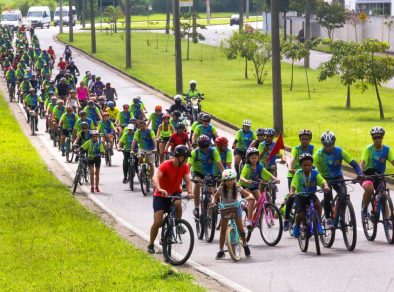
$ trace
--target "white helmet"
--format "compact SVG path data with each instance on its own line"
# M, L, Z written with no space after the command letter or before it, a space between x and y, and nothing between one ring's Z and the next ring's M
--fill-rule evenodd
M182 100L182 99L181 95L178 94L174 96L174 101L178 100Z
M385 133L385 132L384 128L379 126L377 126L373 127L370 131L370 134L373 135L377 134L384 135Z
M242 125L245 126L249 126L249 128L252 124L250 120L244 120Z
M130 130L134 130L135 128L133 124L128 124L127 129Z
M193 84L197 85L197 82L195 80L191 80L190 83L190 85Z
M335 144L336 139L335 134L331 131L327 131L323 133L321 137L321 141L323 145L327 146Z
M237 176L235 171L231 169L225 169L222 173L222 181L230 180L235 179L236 179L236 175Z

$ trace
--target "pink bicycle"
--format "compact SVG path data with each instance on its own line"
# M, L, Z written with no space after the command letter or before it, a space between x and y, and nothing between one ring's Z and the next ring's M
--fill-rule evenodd
M264 190L266 185L269 189L276 183L274 182L263 183L259 182L253 182L253 184L260 184L260 197L256 203L255 206L252 219L252 228L248 229L248 232L246 240L249 241L254 228L259 228L261 236L264 242L269 246L274 246L278 244L281 238L283 230L283 220L279 210L276 206L268 201L267 196ZM245 225L247 218L247 201L243 206L244 215L244 219Z

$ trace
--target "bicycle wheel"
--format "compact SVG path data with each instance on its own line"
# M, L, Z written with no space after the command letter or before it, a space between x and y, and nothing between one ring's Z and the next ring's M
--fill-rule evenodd
M29 119L30 119L31 135L34 136L35 134L35 120L34 116L31 116L30 114Z
M129 184L130 190L133 191L134 189L134 177L135 175L134 164L133 162L129 160L128 170Z
M73 189L72 193L75 194L76 190L77 187L79 182L80 182L81 172L81 166L79 165L77 169L77 170L73 183Z
M148 192L148 190L146 188L146 181L148 178L146 176L146 165L142 165L140 175L140 182L141 190L144 196L147 196Z
M241 241L239 237L238 231L230 224L227 228L226 233L226 244L231 258L236 262L240 260L241 256Z
M215 234L217 218L217 208L208 208L207 213L207 217L205 231L205 238L208 243L209 241L209 243L213 241Z
M9 101L12 102L14 98L15 91L15 87L14 86L10 86L9 95Z
M382 206L383 222L386 238L389 244L393 244L394 242L394 221L393 204L390 196L389 194L385 196L384 195L382 202Z
M198 223L196 221L196 224L199 224L199 229L197 229L197 231L198 239L201 240L204 238L207 222L207 217L206 210L204 202L205 195L203 195L199 198L201 198L200 203L200 211Z
M159 153L155 153L154 160L155 158L155 166L156 168L159 167L160 161L160 154Z
M300 230L298 240L299 246L302 252L307 252L309 244L309 237L308 228L306 223L304 219L303 221L301 221L299 229Z
M175 225L170 224L170 226L166 225L170 228L166 228L163 240L162 241L163 250L163 254L165 258L171 265L178 266L184 264L189 258L193 250L194 244L194 234L191 226L186 220L182 219L178 219Z
M373 205L372 200L368 205L367 210L367 214L368 214L366 218L362 219L363 230L366 238L369 241L374 241L375 237L376 239L377 229L377 223L374 219L373 217L375 216L373 212L372 213L373 207Z
M71 141L70 137L66 137L65 144L65 153L67 162L71 163L73 161L74 155L74 151L72 150Z
M105 161L107 166L111 166L111 155L110 150L107 144L105 147Z
M324 234L322 235L320 235L320 240L322 244L325 248L331 248L335 240L336 230L334 229L328 229L326 226L326 218L324 214L322 216L321 223L324 230Z
M83 172L85 183L89 183L90 178L90 174L87 162L85 160L83 168Z
M264 205L264 207L260 215L259 222L259 227L261 236L264 242L269 246L274 246L278 244L281 238L283 230L283 222L282 217L279 210L275 205L271 204Z
M340 215L340 223L343 235L344 241L346 247L349 251L353 251L355 249L357 240L357 229L356 218L355 214L354 209L350 200L346 200L345 204L345 209L340 212L344 213Z
M313 234L314 236L316 248L316 251L317 255L321 255L320 245L319 238L318 227L317 212L316 215L312 215Z

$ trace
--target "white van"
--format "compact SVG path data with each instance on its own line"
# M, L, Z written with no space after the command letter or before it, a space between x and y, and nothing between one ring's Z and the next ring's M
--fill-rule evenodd
M49 7L45 6L34 6L29 8L27 15L28 20L29 24L35 28L38 27L44 28L45 27L49 28L50 26L51 16Z
M3 11L1 15L1 25L5 25L9 26L18 27L22 24L22 15L20 10L11 10L7 11Z
M63 21L63 25L69 25L69 7L70 6L66 5L62 7ZM55 26L59 25L60 21L60 7L57 7L55 11L54 18L54 26ZM76 23L77 19L77 14L75 6L72 6L72 21L73 27Z

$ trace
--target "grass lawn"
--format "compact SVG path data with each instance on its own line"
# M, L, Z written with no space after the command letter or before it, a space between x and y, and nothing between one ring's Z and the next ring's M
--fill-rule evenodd
M337 144L348 150L358 159L365 145L371 143L369 131L372 126L381 125L386 128L387 132L385 143L394 147L394 106L391 101L394 91L386 88L381 88L381 95L386 117L384 121L379 120L378 104L373 87L363 94L358 90L352 87L352 107L349 111L345 108L346 98L346 87L342 86L338 77L322 83L317 81L317 72L313 70L308 71L310 79L311 99L308 99L304 69L300 67L295 67L295 88L293 92L289 91L290 79L290 65L282 62L283 106L284 112L285 144L292 145L298 143L298 131L302 128L310 128L314 134L314 144L319 143L320 134L327 129L333 130L337 136ZM241 125L242 120L247 118L252 120L254 128L272 126L272 99L271 66L267 67L268 73L264 86L258 86L255 81L253 71L249 71L249 80L244 80L244 60L227 60L219 48L200 44L191 44L191 60L183 62L184 84L184 90L187 90L189 80L194 79L198 80L198 88L205 93L206 98L202 104L203 109L235 125ZM133 69L126 70L124 66L124 45L123 34L108 36L104 34L97 34L97 52L96 57L104 60L132 75L171 95L175 93L174 45L172 36L150 33L133 33L132 38ZM90 34L76 34L74 45L90 53ZM183 53L184 59L186 54L186 42L183 42ZM61 40L68 41L67 35L62 35ZM156 38L158 38L158 48L156 48ZM165 50L168 38L168 51ZM146 45L149 38L150 46ZM251 62L248 67L252 69Z
M0 96L0 125L2 137L0 141L0 160L2 164L0 171L0 182L2 189L0 199L0 286L2 291L143 291L170 291L203 290L193 284L193 279L188 275L174 272L169 268L122 239L96 216L79 204L75 198L71 196L69 189L62 184L52 175L20 128L2 96Z

